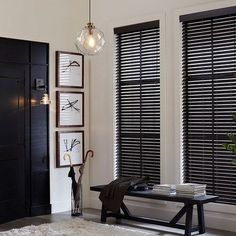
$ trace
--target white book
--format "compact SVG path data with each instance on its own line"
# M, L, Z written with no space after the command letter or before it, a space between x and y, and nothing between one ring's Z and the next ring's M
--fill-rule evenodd
M191 191L197 190L206 189L206 184L202 184L188 183L184 183L186 184L182 184L176 185L176 190L193 190Z

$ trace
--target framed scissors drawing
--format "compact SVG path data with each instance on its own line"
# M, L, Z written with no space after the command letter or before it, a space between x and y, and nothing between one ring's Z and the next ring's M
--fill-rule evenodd
M84 93L82 92L66 92L58 91L56 92L57 102L56 108L57 110L57 127L83 127L84 125Z
M67 167L72 165L74 166L81 165L83 164L84 150L84 131L62 131L58 132L57 130L56 135L56 167L58 168L63 167Z
M84 57L83 55L79 53L56 51L56 85L57 87L66 88L83 88L84 86Z

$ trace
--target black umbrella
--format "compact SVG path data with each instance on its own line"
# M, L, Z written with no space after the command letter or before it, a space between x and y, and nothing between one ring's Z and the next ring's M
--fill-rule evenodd
M70 171L69 169L68 177L70 177L72 181L72 190L74 199L75 199L77 188L77 183L75 179L75 173L73 165L71 166L70 167Z

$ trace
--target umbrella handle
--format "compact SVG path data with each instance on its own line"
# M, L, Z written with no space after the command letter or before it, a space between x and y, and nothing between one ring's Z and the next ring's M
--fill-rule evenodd
M86 163L89 153L91 158L95 155L94 154L93 150L88 150L86 153L84 161L84 165Z
M87 159L90 153L90 155L91 159L94 155L94 154L93 150L88 150L86 153L83 164L81 166L79 169L80 176L79 177L78 184L80 182L81 183L82 182L82 178L84 169Z
M63 157L63 158L65 161L67 157L69 160L70 166L72 167L71 157L69 153L65 153Z

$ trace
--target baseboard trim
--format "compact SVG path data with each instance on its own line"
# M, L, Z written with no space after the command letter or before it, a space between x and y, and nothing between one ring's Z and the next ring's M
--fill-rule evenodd
M30 209L30 216L35 216L42 215L51 214L51 204L47 204L49 205L44 205L32 206Z
M56 202L51 202L52 207L52 211L50 212L54 213L58 213L61 212L70 211L71 209L71 201L54 201Z

